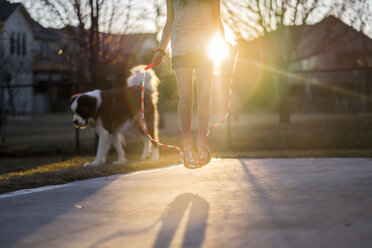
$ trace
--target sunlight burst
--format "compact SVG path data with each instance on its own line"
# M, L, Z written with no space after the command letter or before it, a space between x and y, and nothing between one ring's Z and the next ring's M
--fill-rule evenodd
M228 47L226 43L222 37L218 35L215 35L208 45L208 53L209 57L213 60L215 66L218 66L228 55Z

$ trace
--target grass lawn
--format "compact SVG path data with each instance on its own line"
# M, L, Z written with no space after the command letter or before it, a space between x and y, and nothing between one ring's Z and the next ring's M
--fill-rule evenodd
M180 163L179 154L173 151L162 150L159 161L140 161L140 153L127 155L128 161L125 165L111 165L116 158L114 153L108 156L107 163L101 166L83 168L84 163L93 160L94 156L63 156L59 155L51 156L29 156L17 158L2 158L0 165L0 193L10 192L11 191L48 185L61 184L78 180L126 173L136 171L163 167ZM372 157L372 149L358 149L356 150L306 150L300 151L292 150L270 151L237 151L217 150L213 152L213 157L222 158L286 158L309 157Z
M74 143L74 130L71 125L71 116L56 116L49 117L41 116L30 123L26 122L12 122L8 123L10 131L6 135L12 145L6 150L0 150L0 193L27 188L63 183L90 178L125 173L140 170L156 168L180 163L178 152L173 150L161 149L159 161L140 161L141 148L136 138L130 139L126 148L128 164L117 166L110 165L115 159L115 153L110 154L105 165L92 168L83 168L84 163L93 160L93 133L87 130L81 132L81 147L82 153L75 154ZM353 115L294 115L290 124L281 124L277 122L277 117L272 115L242 115L231 119L230 141L227 140L228 135L227 124L215 129L210 138L210 144L214 157L251 158L323 157L372 157L372 114L355 114ZM180 145L181 141L179 128L176 114L169 114L164 117L166 128L160 129L160 140L167 144ZM197 126L195 121L192 126Z
M61 184L73 181L118 174L126 173L140 170L157 168L179 163L179 156L176 154L163 154L158 161L140 161L138 155L127 156L129 161L124 165L112 165L112 162L116 159L114 155L108 156L107 163L101 166L83 168L85 162L91 161L95 158L92 156L86 156L82 157L78 156L70 157L56 156L42 157L38 156L19 158L6 158L1 160L0 175L0 193L12 191L21 189L37 187L47 185Z

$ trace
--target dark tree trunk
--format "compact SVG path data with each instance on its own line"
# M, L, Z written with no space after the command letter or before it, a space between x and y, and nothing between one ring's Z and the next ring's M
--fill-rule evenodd
M290 121L290 115L289 96L288 76L282 74L279 78L279 96L280 96L278 105L279 117L279 122L282 123L289 123Z
M289 28L284 28L284 26L280 26L278 29L278 34L280 35L279 39L280 43L277 49L279 50L277 51L278 59L277 57L279 73L278 78L279 78L278 82L279 98L278 104L279 120L280 123L289 123L290 121L289 88L289 84L288 82L289 78L290 60L292 47L291 46L292 42L291 41L291 34Z
M99 10L98 1L90 0L91 13L91 24L89 36L89 49L90 53L89 64L89 71L92 88L99 88L98 77L97 68L99 53L99 27L98 29Z

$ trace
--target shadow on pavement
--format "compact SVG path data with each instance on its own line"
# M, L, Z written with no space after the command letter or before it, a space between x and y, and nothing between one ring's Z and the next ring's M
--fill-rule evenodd
M249 183L251 184L252 188L257 194L258 203L266 219L260 223L256 223L257 228L267 229L265 230L273 229L277 230L279 240L283 243L277 245L281 246L283 245L286 247L290 245L293 241L291 237L287 234L285 230L291 227L295 227L295 223L291 223L294 221L286 220L285 216L280 216L275 209L273 202L269 195L259 181L259 179L254 175L245 161L241 159L238 159L245 173Z
M162 219L162 225L161 229L158 234L157 238L153 247L158 248L169 247L170 244L179 225L184 214L185 214L188 207L191 204L189 216L187 223L186 229L183 240L182 247L200 247L205 237L205 233L206 229L209 210L209 203L204 199L195 194L189 193L183 193L185 194L178 195L168 207Z
M184 215L190 205L190 210L186 228L183 240L182 247L200 247L204 240L209 210L209 203L204 199L195 194L189 193L184 193L177 196L167 207L160 217L153 223L147 227L139 230L127 231L121 231L107 237L90 246L90 248L98 247L112 240L123 236L140 234L148 231L154 227L161 221L161 228L158 233L153 248L164 248L169 247Z
M82 202L95 194L112 183L118 176L112 176L111 180L95 179L90 179L96 181L94 187L84 186L79 186L78 188L72 184L61 185L61 187L55 186L49 186L51 187L57 187L52 190L43 190L44 187L40 188L42 191L29 194L19 195L19 196L0 199L0 210L3 214L0 215L0 231L8 233L11 235L0 235L1 247L11 247L18 243L22 242L32 235L37 233L44 228L52 223L57 219L69 212L81 208ZM71 193L72 187L76 187L73 196ZM44 242L39 240L36 242Z

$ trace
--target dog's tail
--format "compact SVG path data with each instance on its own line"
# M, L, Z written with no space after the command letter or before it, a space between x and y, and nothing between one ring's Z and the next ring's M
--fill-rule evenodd
M158 84L159 84L159 80L154 71L151 69L145 71L144 69L147 65L139 65L134 67L130 70L131 74L127 79L127 83L128 87L138 86L141 87L142 85L143 80L145 80L145 89L151 90L153 93L157 92Z

